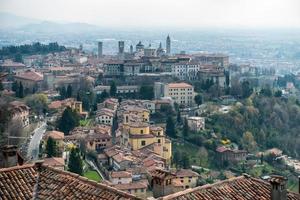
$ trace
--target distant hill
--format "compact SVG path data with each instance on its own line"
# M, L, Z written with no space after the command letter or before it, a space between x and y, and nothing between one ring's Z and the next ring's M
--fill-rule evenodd
M99 30L99 27L92 25L84 23L59 23L48 21L43 21L43 22L25 25L17 29L20 31L30 32L39 33L60 33L58 32L65 33L79 33L86 32L95 31Z
M61 23L49 21L45 21L34 19L19 16L9 13L4 12L0 12L0 30L12 30L28 32L33 33L79 33L95 31L99 30L99 27L85 23Z
M0 29L8 29L19 28L19 27L33 23L38 23L41 21L34 19L19 16L9 13L4 12L0 12Z

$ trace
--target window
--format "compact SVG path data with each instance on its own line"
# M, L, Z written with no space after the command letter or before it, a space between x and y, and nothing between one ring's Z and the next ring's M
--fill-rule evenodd
M144 146L146 145L146 141L141 141L141 145Z
M143 130L140 130L140 133L143 134Z
M161 143L161 141L162 140L158 139L158 143Z

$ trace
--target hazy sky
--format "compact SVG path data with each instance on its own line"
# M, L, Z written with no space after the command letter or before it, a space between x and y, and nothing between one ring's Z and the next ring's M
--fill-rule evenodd
M300 27L300 0L0 0L0 11L10 12L19 15L38 19L60 21L83 22L105 26L142 27L200 27L204 26L233 27L257 27L261 28L268 27L287 27L291 28Z

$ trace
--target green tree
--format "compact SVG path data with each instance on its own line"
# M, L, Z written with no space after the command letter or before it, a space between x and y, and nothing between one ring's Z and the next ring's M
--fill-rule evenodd
M176 137L176 132L174 122L172 116L170 116L167 118L166 127L166 134L171 137Z
M12 91L16 92L17 93L19 89L19 85L17 81L14 81L12 85Z
M22 98L24 97L24 90L22 82L20 82L18 91L17 96L17 97Z
M25 101L27 105L31 108L31 110L38 114L46 113L46 112L48 108L47 102L48 104L48 99L46 95L44 94L36 94L29 96L25 98Z
M79 126L79 117L76 111L74 111L69 107L67 107L64 111L61 118L59 119L58 126L59 130L67 134L77 126Z
M0 91L3 91L4 89L3 84L1 78L0 80Z
M274 95L276 97L281 97L282 95L282 91L281 90L277 90Z
M154 97L154 93L153 86L147 85L143 85L140 87L139 94L141 99L152 100Z
M185 118L183 128L183 137L186 138L188 137L189 131L188 122L187 118Z
M181 151L175 151L173 154L172 161L175 165L176 168L180 167L182 165L180 165L182 157L181 153L179 152Z
M195 101L198 106L202 104L202 95L198 94L194 97L194 99Z
M68 98L72 97L73 89L72 91L72 86L70 85L68 85L66 93L67 98Z
M51 137L49 137L46 144L46 153L48 158L53 157L55 157L57 154L57 147L55 142L53 138Z
M187 153L185 151L182 156L182 167L185 169L189 169L190 167L190 159Z
M243 134L242 141L243 146L247 151L251 152L254 152L257 148L257 144L251 132L247 131Z
M111 127L112 130L111 131L112 133L113 143L115 143L116 135L116 131L118 128L118 118L116 114L115 113L113 120L112 129Z
M59 92L61 99L65 99L67 96L67 92L65 87L63 85L60 89L59 87Z
M14 57L14 61L17 62L23 62L23 59L21 54L19 53L17 53Z
M110 85L110 95L113 97L115 97L117 93L117 89L116 84L113 80Z
M69 160L68 165L68 171L81 175L83 175L83 164L80 156L79 149L75 148L72 148L70 152Z
M251 87L249 82L248 81L244 81L243 83L242 81L242 96L243 98L247 98L252 94L253 90L253 88Z
M177 112L177 122L179 125L182 121L181 114L179 110Z
M267 86L261 89L260 94L264 95L262 96L271 97L272 95L272 91L270 86L268 84Z

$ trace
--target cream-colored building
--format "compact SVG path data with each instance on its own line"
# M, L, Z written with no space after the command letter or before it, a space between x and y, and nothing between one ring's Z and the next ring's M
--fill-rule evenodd
M173 83L165 84L164 87L164 97L171 97L174 101L175 102L180 105L192 106L194 103L194 95L195 97L194 91L194 87L191 85L187 83L182 82L180 83Z
M127 184L132 183L132 174L130 172L124 171L112 171L109 175L109 181L113 184Z

